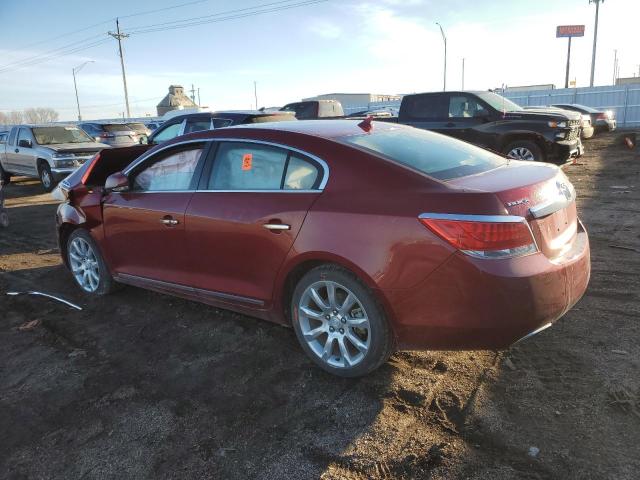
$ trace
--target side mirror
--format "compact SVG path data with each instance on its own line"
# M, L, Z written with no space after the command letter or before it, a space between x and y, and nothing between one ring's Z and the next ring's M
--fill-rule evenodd
M26 139L22 139L18 141L18 146L24 148L30 148L32 147L32 143L31 140Z
M121 192L129 190L129 182L128 177L121 172L117 172L112 174L106 179L105 186L105 191L110 192Z

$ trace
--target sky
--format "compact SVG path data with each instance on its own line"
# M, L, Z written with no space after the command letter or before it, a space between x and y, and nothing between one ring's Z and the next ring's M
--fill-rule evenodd
M571 75L579 87L589 85L595 6L584 0L328 0L280 11L176 29L137 33L143 27L189 18L217 18L211 15L272 3L276 0L105 0L0 0L0 112L36 107L50 107L59 111L61 120L76 120L77 110L71 69L92 60L77 73L78 94L84 119L113 118L125 111L121 70L116 41L106 33L115 30L115 16L119 17L122 32L132 34L122 41L132 116L155 115L155 105L165 96L171 83L200 89L201 104L217 110L254 108L254 80L257 84L258 107L278 106L318 94L338 92L399 94L443 89L443 42L437 22L441 23L447 37L447 89L461 89L463 57L465 61L465 90L539 84L564 85L568 39L555 38L556 25L586 24L585 37L572 40ZM621 77L640 75L640 0L606 0L600 7L595 85L612 84L614 49L618 51ZM60 54L94 43L98 45L66 55ZM34 59L31 65L19 68L26 59ZM277 5L301 3L291 0Z

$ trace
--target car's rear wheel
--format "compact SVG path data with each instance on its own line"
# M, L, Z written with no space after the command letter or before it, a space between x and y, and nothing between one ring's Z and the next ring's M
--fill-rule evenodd
M382 308L378 304L371 291L351 272L333 265L324 265L313 269L303 276L296 286L293 296L291 309L293 317L292 322L299 341L303 349L315 363L328 372L342 377L354 377L364 375L376 369L389 358L393 347L393 337Z
M524 140L518 140L520 141L515 141L509 144L505 147L504 152L508 158L517 160L536 161L544 161L544 157L540 148L536 143Z
M81 289L87 293L102 295L107 294L114 290L115 283L96 244L88 232L82 229L76 229L68 237L66 252L69 267L76 282Z
M54 178L50 166L46 163L42 162L38 168L39 177L44 190L48 192L52 191L55 186Z

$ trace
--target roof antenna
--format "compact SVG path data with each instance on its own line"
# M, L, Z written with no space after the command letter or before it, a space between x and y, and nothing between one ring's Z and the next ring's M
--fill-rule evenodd
M373 128L373 116L369 114L362 122L358 123L358 127L359 127L364 131L369 134Z

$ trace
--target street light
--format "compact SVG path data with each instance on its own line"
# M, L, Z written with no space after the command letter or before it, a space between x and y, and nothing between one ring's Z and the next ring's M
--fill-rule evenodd
M92 60L88 60L78 66L73 68L72 71L74 83L75 94L77 103L78 115L78 121L82 121L81 115L78 95L76 79L76 73L80 71L83 67L89 63L93 63L96 62Z
M595 3L596 7L595 17L594 34L593 42L592 61L591 65L590 86L593 87L594 85L594 80L595 64L596 56L597 36L598 26L599 8L599 4L605 0L589 0L589 4Z
M442 27L440 23L436 22L440 29L444 44L444 62L443 87L443 91L446 91L446 80L447 58L447 40L444 32Z

